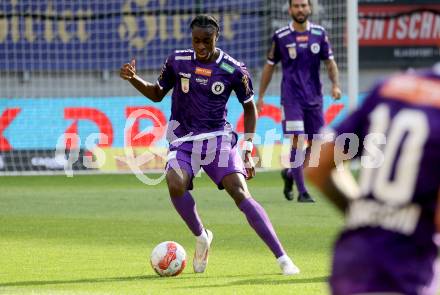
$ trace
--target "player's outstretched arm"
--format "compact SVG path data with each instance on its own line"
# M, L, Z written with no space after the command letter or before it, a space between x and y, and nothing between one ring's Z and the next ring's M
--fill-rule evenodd
M127 63L122 66L120 70L120 77L125 80L129 81L134 87L146 97L155 102L160 102L167 93L161 89L158 84L153 84L144 80L136 74L136 67L135 63L136 63L135 59L133 58L130 63Z
M268 63L267 62L264 66L261 77L260 85L257 104L257 110L259 114L261 113L264 103L264 95L270 82L271 81L275 66Z
M341 98L341 93L339 81L339 72L338 67L334 59L329 59L324 61L327 69L328 75L329 78L332 83L332 95L333 99L338 100Z
M256 174L255 169L255 165L252 159L252 149L253 145L252 143L256 128L257 116L257 112L255 104L253 100L243 104L244 114L244 127L245 139L244 137L245 144L244 148L245 152L244 159L245 167L248 175L248 179L254 178Z

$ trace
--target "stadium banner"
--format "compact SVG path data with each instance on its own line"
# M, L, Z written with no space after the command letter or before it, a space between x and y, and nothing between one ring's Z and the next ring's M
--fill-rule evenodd
M93 158L92 154L84 150L80 150L76 151L76 160L70 164L68 160L69 155L65 154L58 154L55 149L46 149L42 150L22 150L0 151L0 171L63 171L69 164L69 169L74 170L78 170L95 169L90 165L86 166L89 161L86 156Z
M159 69L167 56L177 49L191 48L191 42L189 25L197 10L211 13L219 19L221 26L221 36L217 45L238 59L244 60L249 67L261 66L264 61L264 35L266 28L261 25L269 14L263 0L247 0L237 1L233 0L213 1L185 0L162 1L158 0L114 0L110 2L99 0L79 0L66 4L66 1L35 0L2 0L0 6L0 70L17 71L31 71L52 70L56 71L77 70L118 70L122 64L134 56L138 58L137 69ZM251 42L241 43L237 47L237 40L254 40Z
M40 156L44 158L54 158L56 149L69 150L80 150L79 160L91 150L100 164L95 168L101 168L107 171L124 171L123 155L124 147L131 147L136 156L144 153L146 149L156 155L165 155L168 144L166 137L166 129L171 107L171 99L168 95L160 104L153 103L142 97L122 97L54 98L32 98L6 99L0 98L6 104L0 104L0 167L11 169L20 166L21 158L13 155L29 155L30 159L24 161L32 163L33 155L43 151L51 151L52 156ZM255 142L259 152L263 149L272 149L274 154L280 154L283 142L289 143L289 138L283 138L281 127L282 114L279 96L269 96L264 99L266 104L258 121ZM336 124L346 116L348 99L346 95L336 103L331 97L325 96L323 109L327 124L331 125ZM228 103L228 121L232 124L235 131L239 134L244 133L243 116L243 108L236 97L231 97ZM164 160L158 158L144 166L153 169L163 166ZM276 163L264 165L279 167L278 159ZM264 159L265 163L271 163L272 159ZM16 165L8 165L12 160ZM33 167L29 163L25 167Z
M161 147L137 147L129 149L119 148L104 147L99 149L103 152L97 153L95 149L91 152L94 154L96 161L103 164L98 167L100 171L107 172L115 172L130 173L139 168L142 171L160 171L164 169L167 159L167 148ZM274 169L280 169L284 167L288 167L290 159L290 143L287 138L284 142L279 142L274 144L262 145L256 145L254 151L253 155L255 162L257 168Z
M379 1L359 0L359 46L360 62L362 67L412 67L429 66L440 60L440 4L438 1L410 0Z

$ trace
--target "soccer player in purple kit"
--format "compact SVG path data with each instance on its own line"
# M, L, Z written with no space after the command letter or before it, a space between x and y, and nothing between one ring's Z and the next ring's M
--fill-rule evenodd
M290 201L294 198L292 188L294 183L298 186L298 202L315 202L307 191L304 181L303 166L307 161L312 143L313 135L318 133L320 129L324 124L322 87L320 79L320 64L323 59L328 71L328 76L332 83L332 97L338 100L341 96L341 91L339 87L339 77L338 70L325 29L318 25L311 23L308 19L312 12L310 0L289 0L289 13L293 19L289 25L277 30L272 37L272 45L267 57L267 62L264 67L262 73L257 104L258 113L262 110L264 103L264 95L271 80L276 64L281 61L282 67L281 100L283 117L282 126L284 135L291 138L290 168L282 170L281 174L284 181L284 188L283 192L286 199Z
M306 176L346 215L346 224L335 244L330 284L333 294L341 295L356 294L380 294L433 295L437 292L432 286L436 284L434 265L438 252L434 237L440 230L440 63L431 69L395 75L377 85L365 99L361 107L334 129L327 130L337 139L322 145L318 166L306 168ZM345 189L353 178L346 178L346 174L333 169L339 162L337 155L347 152L352 144L357 144L358 140L359 147L354 154L361 159L361 172L357 189L349 191ZM345 140L338 140L348 134L356 135L357 140L349 143Z
M153 84L145 81L136 75L135 62L123 65L119 76L128 81L145 96L154 102L160 102L169 90L173 89L171 115L167 138L170 144L166 169L166 178L171 199L176 210L192 232L196 237L196 245L193 263L194 271L199 274L205 271L208 261L208 253L213 237L212 232L204 227L196 209L196 205L190 191L193 185L192 180L201 167L220 189L224 188L233 199L238 207L245 215L250 225L270 249L276 258L283 274L292 276L300 271L293 263L283 248L265 211L257 201L253 199L247 187L245 178L252 178L255 174L251 156L253 135L255 131L257 115L250 76L244 64L235 60L216 46L219 35L219 24L214 17L207 15L198 15L191 21L192 43L193 49L177 50L167 58L157 82ZM230 124L226 121L226 104L233 90L243 107L245 120L244 163L236 149L237 135L233 132ZM204 161L210 157L212 161Z

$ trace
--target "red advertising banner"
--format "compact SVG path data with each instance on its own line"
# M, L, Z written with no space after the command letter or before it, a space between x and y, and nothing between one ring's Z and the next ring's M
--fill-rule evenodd
M359 3L359 45L360 61L361 67L379 68L388 67L396 67L401 68L412 67L429 66L440 60L440 5L439 1L407 1L403 0L385 1L373 1L361 0Z
M440 46L440 9L440 4L434 5L367 5L359 6L359 46ZM393 15L400 15L396 17L384 18ZM438 15L434 13L435 9L439 11Z

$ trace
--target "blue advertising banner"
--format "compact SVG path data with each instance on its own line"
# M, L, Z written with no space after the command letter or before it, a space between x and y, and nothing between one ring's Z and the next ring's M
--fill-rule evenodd
M157 147L167 147L167 142L165 138L165 128L170 115L171 99L168 95L160 104L153 103L142 97L58 98L40 98L0 99L0 144L0 151L27 150L54 150L58 144L65 144L85 149L87 138L94 133L103 134L107 139L99 144L106 147L121 148L129 139L133 146L144 147L152 146ZM281 107L277 96L266 96L265 101L265 106L257 124L258 144L265 144L268 136L276 134L282 137L281 123L282 117ZM336 124L346 116L348 99L345 95L341 100L335 102L327 95L324 99L324 111L326 123L330 125ZM243 109L236 97L231 97L228 103L228 120L233 126L236 132L243 133ZM74 142L65 135L72 134L78 135ZM130 116L140 110L139 116ZM129 133L127 127L131 128Z
M246 0L238 1L232 0L216 1L182 0L115 0L109 1L93 0L59 1L42 0L38 1L28 0L15 1L3 0L0 4L0 70L17 71L38 71L45 70L58 71L81 70L112 70L119 69L121 65L134 56L139 57L138 69L158 69L173 50L191 48L191 42L189 25L192 18L200 12L212 14L218 18L221 25L221 33L218 46L236 58L243 61L250 67L260 66L264 60L264 49L266 44L264 18L268 16L267 6L263 0Z

